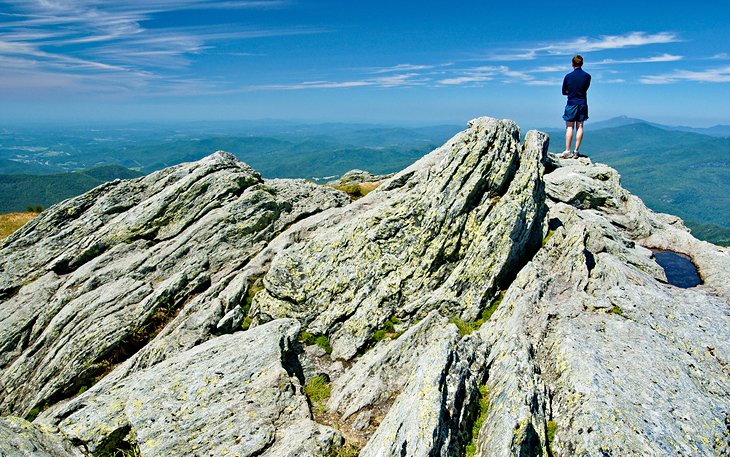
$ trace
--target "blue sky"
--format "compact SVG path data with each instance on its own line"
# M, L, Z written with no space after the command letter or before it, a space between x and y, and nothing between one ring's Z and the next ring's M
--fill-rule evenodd
M559 87L573 54L580 53L585 57L585 70L594 75L589 100L592 121L623 115L672 124L704 126L730 122L730 11L729 2L553 2L491 2L268 0L135 0L113 1L69 0L0 1L0 121L30 121L149 120L158 121L274 118L319 121L349 121L415 123L463 122L480 114L513 119L524 125L540 127L560 126L564 100Z

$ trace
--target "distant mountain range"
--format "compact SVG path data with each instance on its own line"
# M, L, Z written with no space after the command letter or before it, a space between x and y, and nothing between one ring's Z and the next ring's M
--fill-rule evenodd
M46 208L65 199L79 195L103 183L117 179L127 179L141 176L144 174L116 165L107 165L90 169L66 173L39 175L15 174L6 174L0 175L0 213L20 211L24 211L29 207L41 206Z
M640 119L624 116L620 116L606 120L588 124L591 130L598 130L608 128L612 128L635 124L646 124L664 130L689 132L712 136L723 137L730 137L730 125L723 125L719 124L708 128L700 128L684 126L670 126L651 122Z
M643 199L646 204L656 211L675 214L683 218L697 236L716 243L730 244L730 139L668 128L639 120L624 117L587 125L585 138L581 150L594 161L605 163L617 169L622 174L622 185ZM552 130L550 151L556 153L563 151L563 130Z
M137 176L183 162L198 160L216 150L229 151L268 177L306 178L322 183L356 167L378 174L400 170L444 142L463 127L455 124L426 127L401 127L347 123L305 124L274 120L239 123L229 122L187 124L175 127L143 125L89 129L85 127L69 128L61 131L36 128L20 131L0 130L0 190L0 211L19 211L31 206L51 204L86 191L102 182L99 170L106 170L109 179ZM730 245L730 125L706 128L674 127L623 116L608 120L588 123L583 152L596 161L607 163L622 173L624 186L640 197L653 209L682 216L699 238ZM563 129L545 129L551 136L551 152L563 151Z

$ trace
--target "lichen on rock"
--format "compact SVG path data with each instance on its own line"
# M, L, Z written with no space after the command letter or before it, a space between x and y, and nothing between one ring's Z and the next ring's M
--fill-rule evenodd
M105 453L108 449L133 449L141 455L240 455L483 456L730 455L730 250L694 239L678 217L653 212L621 186L618 171L585 158L564 161L547 153L547 136L533 130L522 137L514 122L479 117L467 129L355 202L335 189L299 180L266 180L228 154L217 153L196 163L178 165L137 180L112 182L50 209L1 244L0 255L0 411L11 417L0 418L0 451L64 457ZM686 290L671 286L651 249L671 250L688 256L698 268L703 284ZM363 171L345 178L370 179Z

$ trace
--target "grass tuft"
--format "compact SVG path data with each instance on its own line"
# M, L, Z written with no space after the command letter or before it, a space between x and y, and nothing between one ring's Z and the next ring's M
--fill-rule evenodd
M545 237L542 241L542 246L544 247L555 232L557 230L549 230L546 236Z
M331 388L328 380L323 374L318 374L305 384L304 389L305 394L309 399L315 413L318 414L323 414L326 409L326 400L331 396Z

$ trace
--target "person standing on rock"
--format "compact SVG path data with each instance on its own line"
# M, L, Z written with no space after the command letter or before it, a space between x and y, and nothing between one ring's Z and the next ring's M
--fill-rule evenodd
M583 58L581 55L575 55L572 59L572 63L573 71L567 74L564 78L562 88L562 94L567 96L567 103L564 112L563 119L566 121L565 150L560 157L564 158L578 158L580 155L579 150L583 137L583 127L584 121L588 119L587 93L591 80L591 75L582 70ZM571 145L574 132L576 138L574 151L571 153Z

